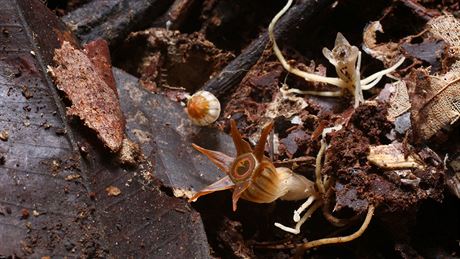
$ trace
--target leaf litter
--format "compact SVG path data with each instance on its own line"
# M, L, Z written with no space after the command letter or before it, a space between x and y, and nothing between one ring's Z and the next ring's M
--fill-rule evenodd
M390 232L398 226L407 229L406 223L399 224L393 217L399 213L414 213L430 199L440 202L443 198L445 164L434 151L424 145L425 141L414 143L405 135L406 131L396 131L398 120L410 112L412 116L411 129L427 140L441 129L449 127L455 120L455 111L451 108L438 110L432 103L452 102L449 98L440 94L438 85L434 101L424 96L413 93L433 88L433 81L447 89L445 77L451 68L451 63L445 62L442 43L424 40L425 44L406 45L405 54L432 65L439 64L442 74L431 75L429 70L423 68L400 71L409 75L404 80L388 85L389 97L366 102L356 110L345 110L348 104L340 100L307 96L283 95L281 86L286 83L297 88L325 87L294 79L282 70L277 62L262 58L257 66L252 68L226 106L225 115L219 122L220 128L227 129L227 117L237 119L239 128L249 140L258 139L260 125L271 119L275 120L275 130L271 147L275 152L271 155L275 162L290 161L295 170L311 178L313 161L309 159L296 161L302 157L314 157L319 149L318 132L326 127L341 124L343 129L327 134L326 138L329 145L322 175L333 178L331 192L327 195L335 216L348 215L350 211L363 212L370 203L380 204L375 214L381 219L380 225L390 226ZM171 109L179 115L180 105L167 102L145 92L126 88L126 93L120 95L138 103L135 107L142 112L123 108L127 115L128 135L138 141L148 160L154 161L156 177L162 178L165 185L186 192L194 189L210 179L206 179L212 166L197 174L178 178L170 168L183 172L197 170L194 158L189 158L186 153L178 149L166 149L171 145L186 149L182 144L209 131L189 130L184 116L169 116L160 109ZM263 229L246 235L249 228L239 214L236 221L224 220L226 227L220 229L217 239L237 257L260 256L261 252L247 246L247 241L264 240ZM391 63L392 58L385 59L385 55L400 55L399 43L391 43L391 52L385 53L389 46L378 45L375 40L369 45L374 51L372 55L380 55L382 61ZM287 204L277 203L275 208L264 211L277 217L285 217L288 213L282 210ZM430 121L422 119L424 115L439 116L439 111L449 118L435 121L440 125L432 126ZM410 244L398 245L393 248L403 254L413 250ZM328 232L311 225L308 234ZM162 53L157 52L149 57L157 62L164 57ZM428 57L426 47L440 51ZM289 61L305 69L307 61L301 62ZM321 64L311 70L325 74ZM172 125L180 125L178 132L170 133ZM178 165L174 165L174 154L179 154L180 160ZM199 180L191 184L186 183L190 176ZM150 102L156 104L146 108L139 104ZM157 132L146 124L152 124L161 128ZM181 141L174 141L174 136L180 136ZM416 67L427 63L414 63ZM124 80L119 70L117 75ZM279 233L270 236L282 237ZM416 116L417 108L422 112ZM228 151L228 146L220 147ZM297 240L291 236L287 237L291 240ZM161 140L167 134L166 141ZM378 89L369 94L374 95Z

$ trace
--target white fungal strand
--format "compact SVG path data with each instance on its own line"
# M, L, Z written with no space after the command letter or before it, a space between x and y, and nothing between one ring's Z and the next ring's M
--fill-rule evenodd
M299 222L301 218L300 219L300 214L306 209L315 201L316 197L315 196L311 196L296 210L294 210L294 214L293 218L294 222Z
M295 227L294 228L288 227L285 226L279 223L275 223L274 225L279 228L287 232L294 234L299 234L301 226L303 225L308 218L310 218L313 213L320 207L322 203L319 201L318 201L314 203L313 204L302 217L297 223Z

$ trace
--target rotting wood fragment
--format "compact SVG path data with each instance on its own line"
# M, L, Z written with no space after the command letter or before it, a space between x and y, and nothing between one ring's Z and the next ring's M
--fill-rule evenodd
M108 41L112 48L122 41L130 32L145 29L150 24L149 21L155 17L163 13L166 9L173 1L171 0L108 0L104 1L92 1L63 17L63 20L82 41L84 43L89 42L98 38L102 38Z
M104 81L98 73L91 61L83 52L74 48L70 43L65 41L60 48L55 50L54 60L57 66L52 68L52 74L58 89L64 91L72 103L71 107L67 109L67 115L72 116L77 116L83 120L85 125L94 130L105 145L113 152L118 151L121 146L124 134L124 120L116 94Z
M180 89L184 88L189 91L193 92L207 81L213 75L214 71L218 71L234 57L230 52L219 50L212 42L208 41L202 33L196 32L192 34L184 34L177 31L173 31L162 28L152 28L147 30L138 32L131 33L126 41L126 48L129 53L135 52L136 57L142 58L139 65L134 64L137 68L130 69L133 58L131 53L128 59L130 62L123 62L123 66L127 70L134 74L141 74L141 81L145 88L151 91L156 91L160 88ZM139 45L145 47L139 49Z
M104 81L115 93L118 96L116 85L113 75L110 55L110 51L108 45L106 41L102 39L98 39L88 43L84 45L84 49L85 53L91 61L93 63L94 67L98 73Z

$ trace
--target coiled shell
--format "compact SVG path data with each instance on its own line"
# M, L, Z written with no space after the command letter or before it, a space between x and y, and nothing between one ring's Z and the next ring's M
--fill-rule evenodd
M217 120L220 114L221 108L219 100L210 92L206 91L198 91L190 97L187 103L187 113L192 123L196 125L203 126L209 125Z

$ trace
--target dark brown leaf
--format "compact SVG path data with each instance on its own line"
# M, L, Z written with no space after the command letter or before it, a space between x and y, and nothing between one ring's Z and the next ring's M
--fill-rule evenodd
M446 44L442 41L427 40L421 43L414 43L416 44L406 43L402 44L402 47L406 54L426 62L432 67L432 73L440 70L442 65L441 63L441 59L443 55L447 51Z
M217 150L229 154L234 148L230 137L213 128L197 127L192 125L185 112L183 107L178 103L171 101L164 96L150 93L139 85L138 79L118 69L114 69L114 73L117 83L123 112L126 117L128 136L139 143L147 160L152 161L154 169L154 176L162 181L164 185L173 188L177 196L188 195L187 191L199 190L225 175L205 157L191 147L191 143L213 150Z
M0 42L3 47L0 52L0 129L8 128L9 138L7 142L0 141L0 150L3 161L0 166L0 256L30 258L54 257L107 258L145 258L154 255L160 257L209 258L209 250L200 217L186 202L166 195L160 191L157 182L146 176L152 175L153 169L148 163L139 164L136 170L121 169L98 147L92 136L75 123L70 126L66 119L65 110L55 87L46 72L46 66L51 64L54 51L65 38L70 41L71 37L40 1L12 1L0 0L0 27L8 29L8 34L0 34ZM106 186L117 186L121 192L120 196L108 197L105 191ZM22 95L22 87L25 83L34 94L29 100ZM44 121L56 129L61 129L61 134L43 127ZM24 210L33 215L24 220Z

